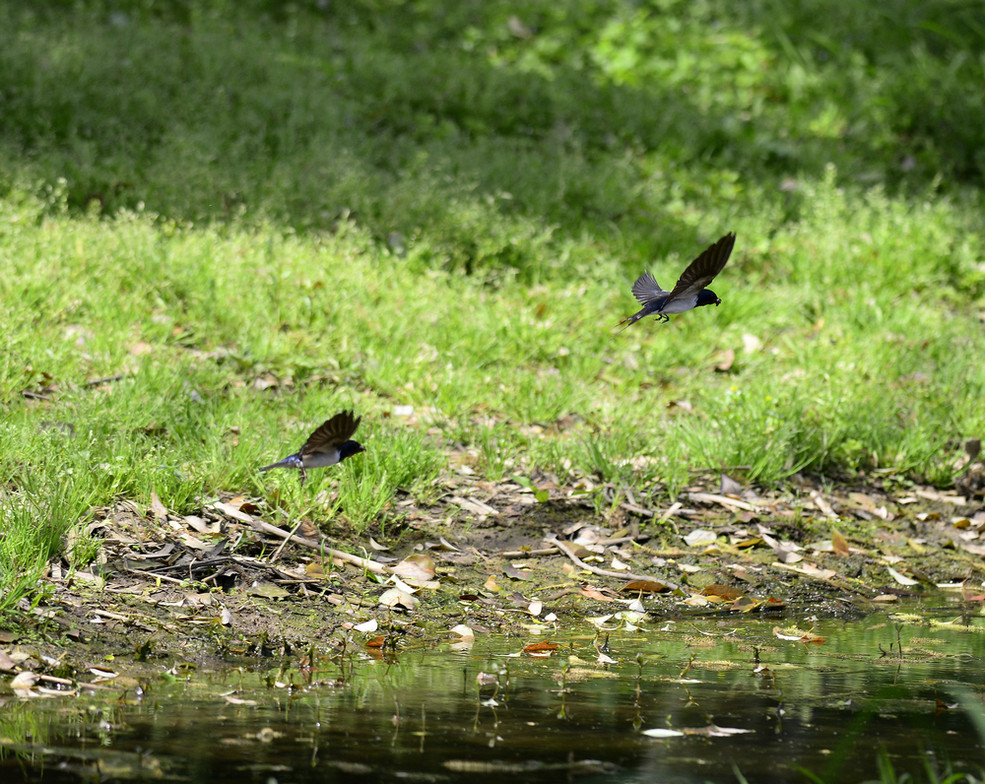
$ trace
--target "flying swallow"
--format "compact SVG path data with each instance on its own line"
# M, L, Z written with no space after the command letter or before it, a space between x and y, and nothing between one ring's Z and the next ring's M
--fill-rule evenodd
M668 321L668 314L682 313L704 305L718 305L722 302L713 291L706 288L725 266L735 243L735 233L729 233L705 250L688 266L671 291L663 290L649 272L645 272L635 282L632 288L633 294L644 307L636 313L618 323L627 327L649 315L655 315L659 321Z
M306 469L331 466L355 454L366 450L361 444L351 439L362 418L354 417L352 411L343 411L328 419L310 435L299 451L273 464L262 467L258 470L264 472L274 468L295 468L300 470L301 487L306 482Z

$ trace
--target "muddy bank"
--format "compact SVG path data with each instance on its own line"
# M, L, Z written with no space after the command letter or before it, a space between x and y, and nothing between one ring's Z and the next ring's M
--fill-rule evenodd
M674 502L650 506L624 490L601 488L600 512L583 496L558 489L546 476L532 485L475 483L466 495L460 489L432 508L418 508L405 501L398 524L356 536L336 519L327 532L305 519L293 534L271 522L284 516L244 498L213 499L193 515L174 515L155 498L149 508L127 501L97 512L86 530L102 542L98 561L79 569L66 562L52 563L37 605L25 613L25 624L5 631L5 650L29 650L78 667L111 656L117 662L218 663L245 656L297 655L349 646L426 646L447 638L458 624L480 633L512 633L524 639L533 623L560 631L600 616L614 616L606 622L643 624L691 615L769 613L782 617L813 615L859 616L908 596L939 595L959 606L980 607L985 566L979 536L985 519L980 500L912 484L894 492L874 483L829 485L803 477L780 491L743 487L726 477L712 477L691 487Z

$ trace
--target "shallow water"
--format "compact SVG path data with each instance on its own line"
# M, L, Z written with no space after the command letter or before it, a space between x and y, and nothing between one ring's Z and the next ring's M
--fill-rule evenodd
M849 622L746 616L645 624L640 631L611 630L608 654L617 664L598 664L592 635L542 635L515 641L479 635L470 649L454 651L447 641L409 643L393 656L354 647L343 655L329 655L309 671L292 661L249 660L219 671L177 670L175 680L163 674L171 663L144 672L141 684L111 682L96 694L25 699L5 693L0 711L0 781L59 782L150 779L199 782L456 781L470 780L653 782L736 782L735 768L750 782L807 780L800 767L831 783L875 778L880 751L888 753L897 772L922 771L927 760L978 773L985 763L982 740L958 697L981 707L985 639L981 619L921 612L922 621L883 614ZM539 638L561 644L549 659L512 655ZM825 638L820 645L781 639L774 631L797 628ZM651 738L643 730L682 730L683 736ZM478 685L478 673L494 676L499 684ZM716 737L715 727L748 732Z

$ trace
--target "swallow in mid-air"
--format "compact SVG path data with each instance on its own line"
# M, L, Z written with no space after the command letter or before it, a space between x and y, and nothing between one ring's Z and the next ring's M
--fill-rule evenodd
M258 470L264 472L274 468L295 468L300 470L301 487L306 482L306 469L331 466L355 454L366 450L361 444L351 439L361 421L361 417L354 417L352 411L343 411L328 419L310 435L299 451L273 464L262 467Z
M720 299L712 290L706 288L725 266L735 243L735 233L729 233L701 253L686 269L671 291L663 290L649 272L645 272L633 283L632 292L644 308L619 323L628 326L649 315L655 315L659 321L668 321L668 314L682 313L700 306L722 303Z

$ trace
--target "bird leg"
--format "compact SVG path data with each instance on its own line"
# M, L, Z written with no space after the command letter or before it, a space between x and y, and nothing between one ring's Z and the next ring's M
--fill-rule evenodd
M304 486L306 479L306 471L302 463L300 467L300 488Z

